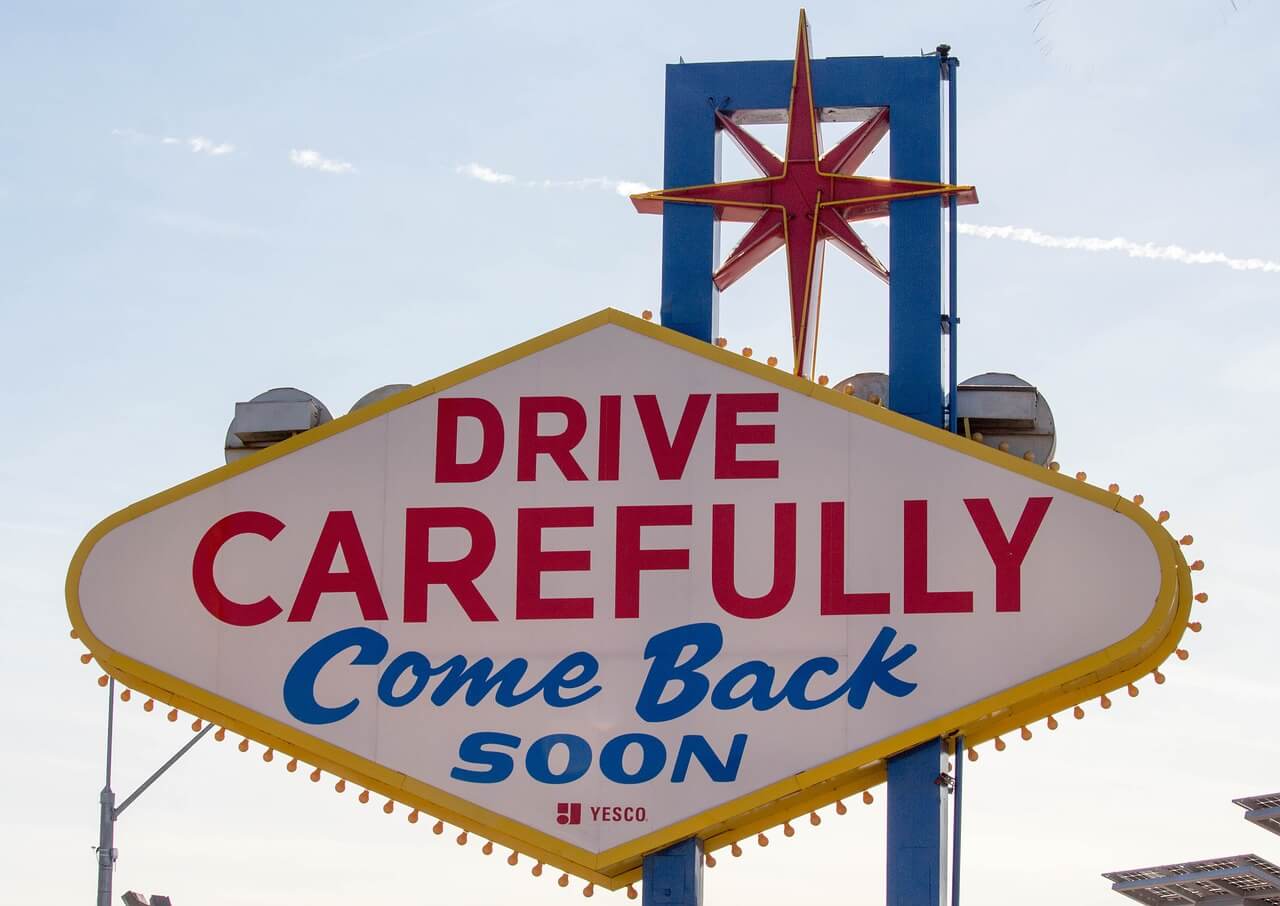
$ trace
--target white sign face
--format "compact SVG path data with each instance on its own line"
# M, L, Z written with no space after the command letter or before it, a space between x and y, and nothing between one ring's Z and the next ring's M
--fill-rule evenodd
M902 747L964 727L1075 682L1083 698L1175 637L1179 555L1162 529L1120 498L614 312L606 312L228 467L110 518L84 542L68 582L71 616L106 669L150 692L402 800L608 884L636 866L643 850L728 820L768 802L887 756L886 740Z

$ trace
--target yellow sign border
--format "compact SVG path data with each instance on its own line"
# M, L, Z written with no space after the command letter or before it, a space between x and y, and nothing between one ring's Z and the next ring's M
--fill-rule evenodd
M936 737L963 734L972 746L1121 687L1154 670L1174 651L1187 623L1192 599L1191 574L1177 542L1142 508L1114 494L774 368L613 309L603 310L402 392L145 499L108 517L88 532L71 561L66 582L67 611L79 637L108 674L143 693L395 800L611 890L640 879L643 856L691 836L701 837L708 852L885 781L885 758ZM1098 652L939 718L598 854L585 850L339 748L112 650L93 635L83 616L79 600L80 574L91 550L108 532L142 515L406 405L608 324L615 325L956 451L1112 509L1137 523L1152 541L1161 569L1160 587L1150 615L1138 631Z

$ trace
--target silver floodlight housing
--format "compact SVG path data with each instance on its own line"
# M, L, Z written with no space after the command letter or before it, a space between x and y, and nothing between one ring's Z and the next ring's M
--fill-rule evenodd
M889 375L879 372L865 372L856 374L841 381L835 385L834 389L853 396L876 405L887 405L888 401Z
M353 404L349 412L354 412L364 407L383 400L411 387L411 384L387 384L368 392Z
M1034 385L1013 374L990 372L971 377L958 385L955 403L959 433L1037 464L1048 465L1052 460L1056 445L1056 431L1052 412L1047 402Z
M224 444L225 461L230 463L295 435L331 421L332 417L328 409L314 396L295 388L276 388L258 395L249 401L236 403L234 417L228 429Z

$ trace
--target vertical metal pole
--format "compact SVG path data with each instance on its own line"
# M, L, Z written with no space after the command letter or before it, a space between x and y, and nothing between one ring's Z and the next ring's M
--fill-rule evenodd
M949 225L948 250L949 354L949 430L954 434L957 430L958 335L957 278L957 198L953 195L949 198L948 215ZM949 182L953 185L958 184L957 169L957 128L956 69L958 62L953 56L945 60L948 91L948 142Z
M946 746L940 738L888 759L886 902L890 906L944 906L946 891L948 790L939 780L946 769ZM931 279L922 279L915 289L919 318L911 326L916 330L901 329L900 338L909 337L929 359L908 362L907 356L895 357L891 324L890 405L894 410L933 425L942 424L940 402L925 408L901 401L904 396L921 399L940 396L938 373L941 358L937 340L942 288L940 266ZM895 202L891 204L891 236L923 237L919 252L940 261L942 252L936 207L930 212L906 207L917 202ZM955 361L955 320L954 249L951 245L949 356ZM954 176L954 107L949 107L951 138L950 165ZM891 318L898 316L892 290L902 271L897 271L891 280ZM937 155L925 153L934 174L941 170ZM943 45L938 50L949 81L951 71ZM931 149L940 155L942 138L935 129ZM952 363L949 384L954 401L955 367ZM927 310L932 321L932 334L927 331L923 315ZM940 122L941 111L935 111L933 123ZM954 406L948 422L954 427ZM916 275L922 277L928 269L920 268ZM928 238L938 240L931 245L922 241ZM955 204L951 204L950 215L954 220ZM914 215L908 222L902 215L907 213ZM940 68L935 78L945 75Z
M955 763L953 799L954 806L952 834L953 838L951 876L951 897L950 906L960 906L961 833L963 778L965 747L964 736L957 736L955 747Z
M112 677L108 683L108 714L106 744L105 784L100 794L100 837L97 850L98 866L97 906L111 906L112 894L112 875L115 858L114 838L115 798L111 786L114 705L115 695L115 681Z
M940 779L946 768L946 748L943 739L936 739L889 759L887 809L888 852L886 884L887 906L945 906L946 887L948 790Z
M643 906L703 906L703 846L700 840L692 838L680 842L662 851L645 856L643 862Z
M719 225L710 206L691 204L664 204L662 275L660 318L662 325L700 340L714 342L718 329L718 292L710 278L719 258ZM720 179L720 137L716 127L715 112L697 82L689 83L684 65L667 66L664 165L664 188L709 184Z

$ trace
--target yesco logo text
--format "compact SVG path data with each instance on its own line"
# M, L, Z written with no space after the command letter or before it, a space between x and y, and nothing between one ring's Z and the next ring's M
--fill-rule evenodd
M585 812L591 822L625 823L644 823L647 819L647 812L644 806L588 805ZM583 804L576 802L563 802L556 805L556 823L560 825L581 825L584 815Z

